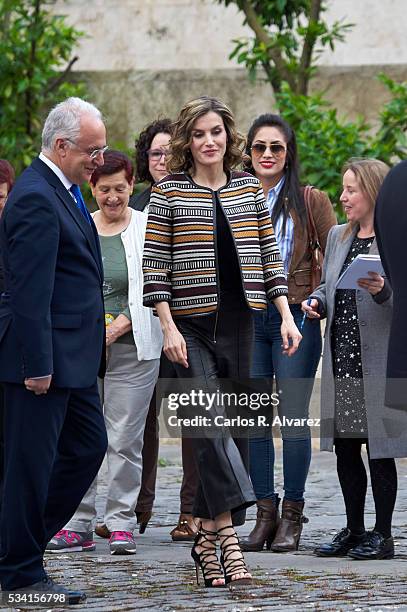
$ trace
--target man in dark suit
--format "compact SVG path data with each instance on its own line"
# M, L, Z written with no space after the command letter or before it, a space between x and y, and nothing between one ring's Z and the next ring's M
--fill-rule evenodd
M48 578L43 565L43 554L48 541L70 519L97 473L106 450L107 440L97 387L97 375L104 375L104 341L105 327L102 289L103 271L97 232L84 203L78 186L89 179L96 166L103 164L103 153L106 147L106 135L100 112L92 105L77 98L71 98L53 108L44 124L41 154L16 182L4 209L0 227L0 242L4 267L5 287L0 306L0 381L4 383L6 411L5 428L5 469L3 503L0 525L1 554L0 579L3 591L29 590L38 592L66 594L66 603L78 603L86 598L83 593L68 591Z
M405 253L405 246L407 231L407 161L403 161L395 166L387 175L380 190L375 210L375 230L377 242L384 270L393 290L393 311L388 350L386 395L385 402L388 407L407 409L407 291Z

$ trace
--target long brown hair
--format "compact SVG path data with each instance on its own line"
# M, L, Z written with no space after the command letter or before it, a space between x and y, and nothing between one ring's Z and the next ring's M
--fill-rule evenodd
M367 199L372 209L374 209L379 190L386 176L390 169L388 165L381 160L370 158L352 158L344 164L342 171L342 176L349 170L354 174L361 190ZM346 239L354 230L358 223L350 221L342 239Z
M240 164L242 160L242 152L245 140L243 136L237 131L234 118L230 109L221 101L215 98L206 96L202 96L187 103L181 110L178 118L173 125L173 129L169 152L166 163L169 173L174 173L188 171L194 168L193 158L190 149L193 127L197 119L205 115L210 112L214 112L222 118L227 136L227 140L226 151L223 160L224 170L228 171Z

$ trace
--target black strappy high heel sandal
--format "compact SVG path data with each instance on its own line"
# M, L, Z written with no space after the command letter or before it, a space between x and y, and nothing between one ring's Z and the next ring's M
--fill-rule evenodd
M249 572L244 560L244 557L240 547L239 539L233 526L229 525L218 530L218 535L220 539L220 543L221 553L220 560L224 573L226 586L232 584L241 585L252 584L252 577L245 577L233 580L233 576L240 574L248 574ZM234 553L239 552L240 556L234 557ZM230 530L230 533L226 533L226 530Z
M195 538L193 546L191 550L191 556L195 563L197 585L199 585L199 567L202 571L205 587L212 588L217 588L224 587L226 584L213 584L215 580L223 580L224 577L222 569L216 554L216 541L217 533L212 531L206 530L202 526ZM196 547L201 545L201 551L197 554ZM212 540L207 536L215 536Z

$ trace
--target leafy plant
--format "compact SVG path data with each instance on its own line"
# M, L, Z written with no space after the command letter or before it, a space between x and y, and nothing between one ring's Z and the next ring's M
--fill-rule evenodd
M309 82L315 71L315 63L325 47L334 48L336 42L342 42L353 24L337 21L330 25L323 19L323 14L327 9L327 2L323 0L216 0L227 6L235 4L244 15L244 22L253 30L253 37L233 40L235 47L230 56L231 59L235 58L237 62L246 66L252 79L256 78L258 66L262 66L275 93L281 91L283 81L287 82L292 91L298 94L307 94Z
M341 167L350 156L364 156L366 149L363 135L367 135L368 125L360 118L356 122L342 121L338 118L337 110L331 107L320 95L306 96L293 93L287 84L283 83L282 90L277 96L279 105L282 110L282 115L294 129L297 137L302 178L304 183L311 184L327 192L333 202L337 200Z
M407 83L397 83L382 72L378 77L381 82L387 87L391 94L391 100L386 104L382 108L379 115L380 125L370 142L370 151L372 156L381 159L387 163L391 164L392 162L404 159L407 153L407 139L406 135L407 127Z
M391 93L391 100L383 106L379 116L379 124L375 131L361 116L355 121L349 121L338 116L338 111L318 94L307 96L293 93L288 84L283 83L281 91L277 96L282 115L295 130L298 143L302 180L303 184L311 184L327 192L331 199L336 205L338 216L341 217L342 213L339 203L342 165L351 157L372 157L380 159L390 165L404 158L407 152L407 83L396 83L385 75L378 76Z
M244 15L244 21L252 30L254 36L244 39L233 40L235 47L230 57L245 65L252 79L256 79L258 66L262 66L273 89L277 106L282 116L289 122L296 132L301 163L302 182L312 184L328 193L331 199L336 205L338 216L343 217L339 201L342 165L351 157L374 157L391 164L404 158L407 152L407 83L397 83L383 73L378 77L391 93L391 100L380 110L378 127L374 130L361 116L353 122L340 117L336 109L319 94L308 95L309 82L316 70L316 62L324 48L328 47L333 50L336 43L344 41L346 33L354 26L341 20L329 25L322 17L328 6L327 0L216 0L220 4L236 6Z
M28 164L39 150L41 127L44 115L54 104L71 95L83 95L83 89L81 85L66 82L73 64L78 58L72 56L72 50L83 33L66 24L64 17L52 14L49 9L56 0L0 0L0 71L2 83L0 90L0 156L8 159L19 173Z

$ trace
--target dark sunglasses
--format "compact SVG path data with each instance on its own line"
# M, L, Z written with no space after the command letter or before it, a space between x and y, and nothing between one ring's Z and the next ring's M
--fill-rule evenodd
M271 152L276 158L281 157L285 154L286 150L285 146L281 144L276 144L278 143L268 145L261 143L256 143L252 145L251 150L255 155L259 157L263 155L269 147Z

